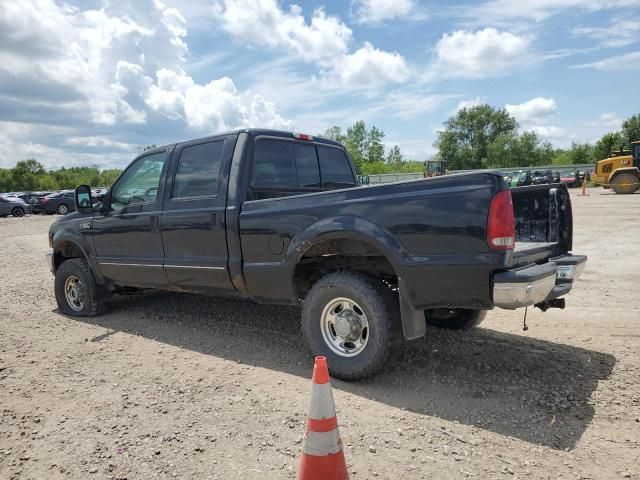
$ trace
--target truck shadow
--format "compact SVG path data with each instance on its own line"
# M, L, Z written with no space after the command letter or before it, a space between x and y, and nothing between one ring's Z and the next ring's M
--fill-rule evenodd
M467 425L557 449L573 449L595 415L590 398L600 381L609 377L615 363L615 356L594 351L480 328L468 333L429 329L426 338L406 344L401 358L389 364L388 368L372 379L353 383L332 380L335 388L398 408ZM312 361L300 335L299 309L291 307L258 305L237 300L217 299L194 295L157 292L114 299L111 313L96 318L74 319L116 331L129 333L205 354L309 378ZM108 341L108 335L99 335L94 341Z

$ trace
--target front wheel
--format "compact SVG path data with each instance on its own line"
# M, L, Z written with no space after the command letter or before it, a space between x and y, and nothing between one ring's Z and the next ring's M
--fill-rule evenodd
M64 204L60 204L57 208L57 210L56 210L59 215L66 215L69 211L69 210L68 206Z
M78 317L92 317L106 312L107 294L96 283L87 261L83 258L73 258L63 262L55 273L55 296L60 312L67 315Z
M455 330L469 330L479 325L484 319L486 315L486 310L452 309L441 308L441 309L426 310L425 315L426 323L431 326Z
M330 372L334 377L346 380L357 380L369 377L382 368L397 342L397 326L400 321L400 316L397 296L381 281L374 277L354 272L340 272L326 275L314 284L306 297L302 314L302 331L312 353L327 357Z

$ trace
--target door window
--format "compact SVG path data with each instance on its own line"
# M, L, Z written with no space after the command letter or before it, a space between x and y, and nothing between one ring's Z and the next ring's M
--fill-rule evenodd
M224 144L224 140L210 142L189 146L182 149L175 177L172 198L188 198L206 196L213 196L217 194L218 186L218 178L222 161L222 156Z
M343 150L331 147L326 147L318 145L317 147L322 183L322 188L342 188L355 186L355 180L348 159Z
M138 204L152 203L156 201L158 190L159 182L166 155L166 152L159 152L137 159L135 163L128 168L112 189L111 203L112 208L117 211L122 209L127 206Z

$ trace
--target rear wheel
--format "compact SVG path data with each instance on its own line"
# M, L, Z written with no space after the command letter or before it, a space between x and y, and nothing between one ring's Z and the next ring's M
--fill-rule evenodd
M23 208L21 207L15 207L12 211L12 215L15 217L23 217L25 214L25 212Z
M347 380L358 380L371 376L384 366L393 348L397 346L397 326L400 321L400 316L397 296L379 279L367 275L351 272L341 272L326 275L315 283L305 299L302 315L302 327L303 335L313 354L327 357L330 372L335 377Z
M66 215L69 211L69 209L67 205L65 204L60 204L57 208L56 212L61 215Z
M615 193L620 194L629 194L633 193L638 189L639 185L639 179L636 175L629 173L623 173L616 175L612 182L612 186Z
M97 285L87 262L84 258L73 258L63 262L57 270L55 276L55 296L60 312L67 315L79 317L92 317L106 312L108 294Z
M431 326L456 330L469 330L479 325L484 319L486 315L486 310L452 309L440 308L442 309L426 310L425 314L426 323Z

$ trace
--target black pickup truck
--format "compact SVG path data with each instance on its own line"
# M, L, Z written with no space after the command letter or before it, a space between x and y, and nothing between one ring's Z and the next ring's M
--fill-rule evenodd
M511 309L535 305L543 309L565 306L561 296L567 294L586 263L586 257L572 255L572 215L569 193L564 185L542 185L509 189L501 175L489 171L445 176L383 185L357 186L355 171L343 146L321 137L250 128L145 151L129 165L98 204L92 205L90 186L79 186L75 192L77 212L59 219L50 227L48 261L55 278L55 293L60 312L73 316L93 316L105 312L111 294L136 287L243 297L262 303L302 304L302 332L313 353L327 356L333 376L353 380L371 375L385 364L391 350L405 340L425 336L427 325L466 330L481 322L487 310L497 307Z

